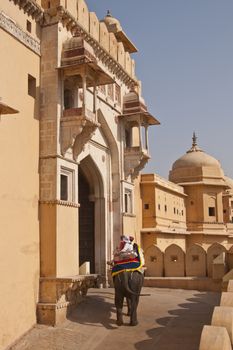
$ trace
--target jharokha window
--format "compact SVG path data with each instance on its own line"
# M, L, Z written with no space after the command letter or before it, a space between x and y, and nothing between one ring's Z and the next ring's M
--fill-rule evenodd
M106 86L104 85L100 85L99 87L99 91L103 94L106 95Z
M121 89L119 85L117 84L115 84L115 100L118 105L121 105Z
M112 100L114 100L114 95L113 84L109 84L108 87L108 97Z

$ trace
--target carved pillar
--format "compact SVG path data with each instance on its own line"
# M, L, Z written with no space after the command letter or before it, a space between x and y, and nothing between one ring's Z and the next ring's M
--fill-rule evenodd
M148 125L145 125L145 147L148 152L149 152L149 148L148 135Z
M84 112L86 108L86 97L87 81L87 77L85 73L81 75L82 79L83 95L83 105L82 107Z

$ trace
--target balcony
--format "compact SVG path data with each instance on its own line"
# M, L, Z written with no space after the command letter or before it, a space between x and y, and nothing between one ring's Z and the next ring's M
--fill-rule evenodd
M132 180L133 179L138 176L139 172L143 169L150 158L149 153L148 131L148 127L152 125L156 125L160 124L158 120L153 117L148 111L144 101L139 95L136 91L132 90L124 96L123 103L123 113L120 117L121 123L123 123L125 132L125 147L124 151L125 165L125 179L131 175Z

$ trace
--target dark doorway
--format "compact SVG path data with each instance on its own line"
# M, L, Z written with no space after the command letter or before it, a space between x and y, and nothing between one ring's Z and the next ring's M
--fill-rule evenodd
M85 176L81 170L79 170L79 201L80 205L79 212L79 265L81 266L84 262L89 261L90 263L90 272L95 274L95 241L94 236L95 238L94 229L95 225L94 218L95 213L94 202L90 200L90 187L88 182Z

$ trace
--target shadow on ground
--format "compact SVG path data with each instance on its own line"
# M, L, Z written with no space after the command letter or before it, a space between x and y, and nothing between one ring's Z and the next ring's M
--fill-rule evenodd
M184 303L177 305L181 308L167 311L170 316L155 319L155 323L156 327L150 329L146 332L150 339L141 341L135 344L135 349L140 350L149 350L153 349L160 350L198 350L202 329L205 324L211 324L211 320L214 307L220 303L220 295L214 293L210 299L210 292L204 293L194 294L194 298L186 299L188 303Z
M117 329L115 318L111 317L115 314L114 299L114 293L108 292L102 292L101 296L93 292L86 296L85 302L82 303L69 315L67 317L70 321L82 324L91 326L96 327L101 325L107 329Z

